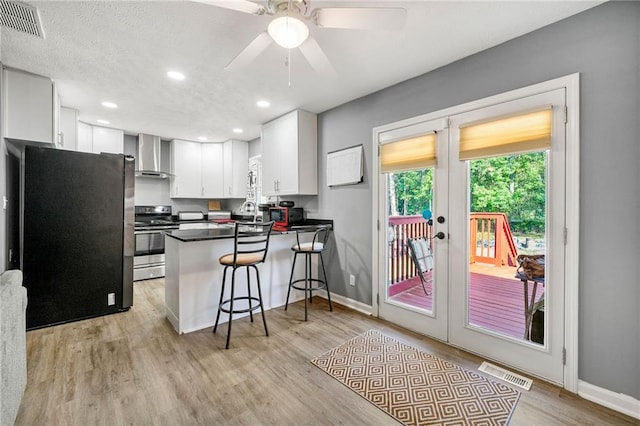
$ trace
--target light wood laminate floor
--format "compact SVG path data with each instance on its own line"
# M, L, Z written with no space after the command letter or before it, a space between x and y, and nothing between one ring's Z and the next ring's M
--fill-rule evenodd
M285 312L280 308L266 312L270 335L266 338L259 313L252 325L247 317L234 322L230 349L225 351L226 324L213 335L210 329L178 336L165 318L163 279L135 282L134 308L126 312L28 332L28 384L17 419L16 425L102 425L149 424L182 425L190 424L305 425L312 424L383 425L398 423L377 408L311 364L309 360L369 329L376 329L416 347L469 369L476 369L483 359L335 304L333 313L329 312L325 300L316 298L311 306L308 323L303 321L303 302L298 302ZM512 419L511 425L637 425L638 421L599 406L544 382L536 380L531 391L523 392Z

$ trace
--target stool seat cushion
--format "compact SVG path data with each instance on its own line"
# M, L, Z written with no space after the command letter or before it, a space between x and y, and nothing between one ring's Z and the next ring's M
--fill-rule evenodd
M237 265L243 266L256 264L262 262L264 255L263 251L259 253L238 253L236 261ZM219 263L223 265L233 266L234 255L232 252L231 254L227 254L219 258Z
M323 251L324 247L324 244L319 242L311 243L313 242L308 242L306 243L296 244L291 247L291 249L295 251L312 252L319 252Z

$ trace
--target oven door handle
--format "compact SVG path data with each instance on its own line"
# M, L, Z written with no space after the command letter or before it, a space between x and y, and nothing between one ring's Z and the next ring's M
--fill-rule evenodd
M134 235L154 234L162 234L167 229L161 229L157 230L152 230L138 231L134 231Z

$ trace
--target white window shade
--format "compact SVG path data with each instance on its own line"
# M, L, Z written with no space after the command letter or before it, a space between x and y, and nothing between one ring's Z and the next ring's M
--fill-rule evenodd
M380 145L380 172L385 173L430 167L436 165L437 161L436 156L436 133L430 133L422 135L387 143Z
M460 137L459 160L467 160L550 149L551 145L552 123L552 107L546 107L545 109L483 122L460 126Z

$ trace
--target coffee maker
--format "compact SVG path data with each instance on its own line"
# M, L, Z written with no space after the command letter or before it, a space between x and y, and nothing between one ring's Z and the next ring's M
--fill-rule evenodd
M259 221L260 219L264 222L268 222L270 220L269 215L269 210L271 207L275 207L275 203L271 202L267 202L269 203L264 203L258 204L258 215L257 217Z

